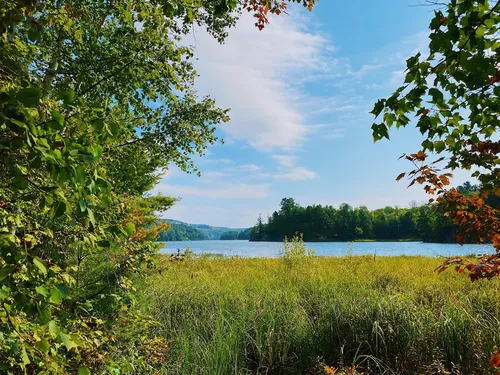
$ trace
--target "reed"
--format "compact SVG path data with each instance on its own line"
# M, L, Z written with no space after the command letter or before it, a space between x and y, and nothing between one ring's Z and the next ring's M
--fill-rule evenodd
M434 271L441 261L435 258L399 256L395 257L348 256L343 258L306 257L298 263L283 259L231 259L204 257L169 263L168 269L151 277L144 286L144 304L159 322L154 333L172 341L165 364L166 374L294 374L315 373L325 365L337 368L355 365L367 373L408 374L443 374L452 370L467 374L488 374L488 356L496 345L500 345L500 282L496 280L472 283L465 277L450 271L440 274Z

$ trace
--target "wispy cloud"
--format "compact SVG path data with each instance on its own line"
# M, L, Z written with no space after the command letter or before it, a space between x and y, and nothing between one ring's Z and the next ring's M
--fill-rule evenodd
M221 184L214 188L200 188L192 186L184 186L161 183L153 189L152 194L154 195L159 193L170 196L193 197L213 198L232 199L241 198L239 199L250 198L264 198L268 196L270 191L270 184Z
M285 167L291 167L295 165L297 158L297 157L290 155L272 155L272 158L277 161L280 166Z
M290 155L272 155L272 158L277 161L279 168L281 171L277 173L269 174L261 174L262 177L267 177L278 180L298 181L314 179L317 178L317 173L306 168L300 166L296 166L297 157Z
M297 181L310 180L315 179L318 177L316 173L316 172L310 170L303 167L293 167L289 172L281 173L274 175L274 178L278 180Z
M263 168L262 167L255 164L249 163L251 164L244 164L233 167L228 167L223 170L227 171L236 171L255 172L259 171Z
M195 34L194 44L199 61L196 66L199 77L197 81L197 89L204 94L208 93L214 96L219 106L230 108L231 123L220 127L223 133L233 139L246 142L260 151L299 148L309 132L307 125L307 113L297 100L304 94L299 94L300 89L291 85L297 82L296 78L302 78L306 75L326 74L332 67L330 56L334 48L320 33L306 29L307 22L297 13L292 17L275 17L271 25L261 32L255 30L253 17L243 16L236 28L232 30L222 47L210 36L203 32Z

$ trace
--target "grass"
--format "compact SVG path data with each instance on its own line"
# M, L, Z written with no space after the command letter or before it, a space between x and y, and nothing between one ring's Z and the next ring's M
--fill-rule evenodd
M434 270L440 263L440 259L421 257L370 257L320 258L306 257L292 265L280 259L231 259L204 257L169 263L167 257L161 256L162 262L167 268L147 281L145 304L159 322L155 329L155 334L172 341L164 365L167 374L288 374L321 373L322 366L345 367L356 364L366 373L409 374L446 374L445 370L459 369L462 374L488 374L488 356L500 342L500 284L499 280L471 283L465 276L449 271L438 275Z

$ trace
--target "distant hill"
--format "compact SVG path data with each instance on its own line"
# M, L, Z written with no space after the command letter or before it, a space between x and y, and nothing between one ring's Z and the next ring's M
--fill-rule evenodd
M159 233L158 241L187 241L204 240L205 238L203 233L197 229L187 224L181 223L171 223L171 227L168 231Z
M247 229L243 230L232 230L222 233L220 239L223 240L249 240L252 227Z
M172 224L171 230L160 234L160 241L173 241L196 240L220 240L222 235L227 232L235 232L239 233L247 231L247 228L239 228L217 227L204 224L191 224L171 219L164 219Z

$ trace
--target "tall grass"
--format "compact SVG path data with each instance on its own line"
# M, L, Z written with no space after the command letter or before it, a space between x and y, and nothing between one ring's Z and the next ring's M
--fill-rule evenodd
M500 281L470 283L465 277L450 271L439 275L433 271L440 263L439 259L420 257L348 257L343 258L325 258L307 257L307 267L300 267L300 273L290 267L290 262L282 259L214 259L204 257L171 263L168 269L148 280L145 304L159 321L155 334L173 341L164 366L167 374L300 374L320 363L332 366L349 366L356 363L376 373L414 374L421 373L445 373L440 371L458 369L464 374L488 374L488 356L496 345L500 345Z

